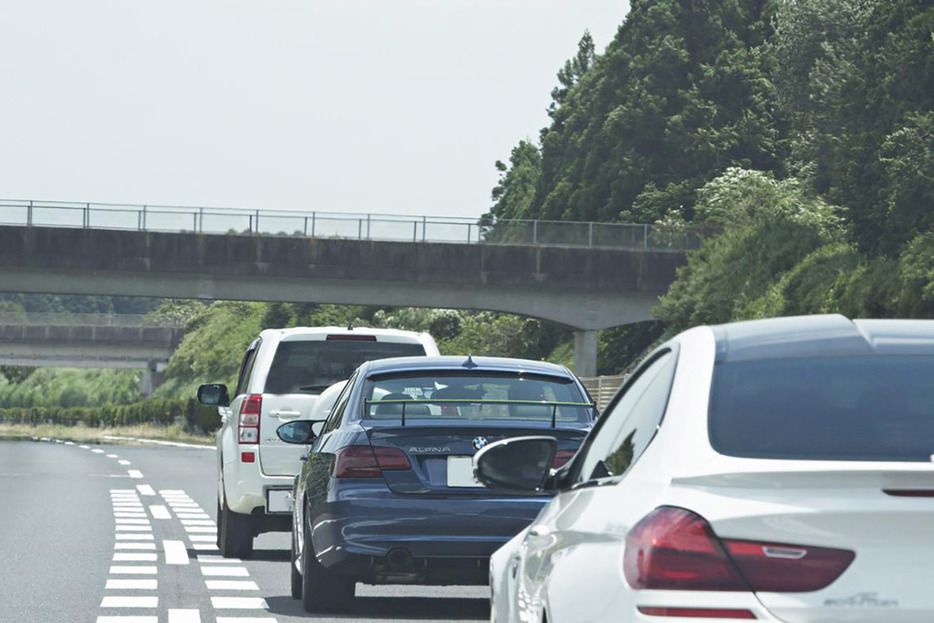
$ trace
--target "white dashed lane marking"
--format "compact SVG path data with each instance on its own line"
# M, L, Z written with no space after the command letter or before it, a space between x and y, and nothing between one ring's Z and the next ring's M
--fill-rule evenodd
M156 547L155 543L143 542L117 542L114 546L115 550L155 550Z
M153 575L157 574L157 566L111 566L109 569L109 575Z
M267 609L268 606L264 598L259 597L211 597L211 602L215 609Z
M98 616L95 623L159 623L157 616ZM242 619L239 623L244 623Z
M206 567L202 566L201 571L202 575L206 576L225 577L249 577L248 570L244 567Z
M238 591L260 591L258 586L253 580L206 580L205 583L209 590L220 590L225 591L229 590Z
M119 533L114 536L118 540L153 540L153 535L150 533L137 533L133 534L129 533Z
M147 484L140 484L142 485L137 485L137 489L140 494L146 496L154 496L155 492L151 486Z
M96 454L103 454L104 452L103 450L99 449L93 449L92 452Z
M161 505L149 505L149 510L153 517L153 518L166 520L167 519L171 519L171 514L165 506Z
M140 479L144 477L141 471L137 470L128 470L128 474L130 478L136 479Z
M122 459L118 461L118 464L125 466L131 465L131 462L127 460L123 459Z
M103 597L101 608L158 608L158 596L134 596L130 597L126 596Z
M196 609L170 609L168 612L168 623L201 623L200 611Z
M106 457L109 458L114 459L118 458L118 455L114 454L107 454Z
M158 558L157 554L152 553L115 552L113 556L113 562L156 562Z
M178 565L189 565L189 557L184 542L171 540L167 540L163 542L163 548L165 555L165 560L167 564Z

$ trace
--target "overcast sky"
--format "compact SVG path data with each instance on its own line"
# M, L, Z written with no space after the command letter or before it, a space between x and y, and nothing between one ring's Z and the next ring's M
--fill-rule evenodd
M0 0L0 198L299 209L344 212L477 216L490 207L489 193L497 178L493 161L507 158L511 147L523 138L534 138L547 121L545 112L558 68L573 54L583 30L590 29L600 52L610 42L629 5L621 0Z

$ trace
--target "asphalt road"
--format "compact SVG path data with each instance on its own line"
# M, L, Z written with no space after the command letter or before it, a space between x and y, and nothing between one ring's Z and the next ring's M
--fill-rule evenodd
M212 449L116 445L83 445L52 441L0 441L0 622L66 623L87 621L101 623L263 623L301 621L471 621L489 619L487 587L377 587L358 585L354 612L341 617L307 615L289 594L288 533L263 534L256 540L254 558L242 561L219 560L215 546L215 453Z

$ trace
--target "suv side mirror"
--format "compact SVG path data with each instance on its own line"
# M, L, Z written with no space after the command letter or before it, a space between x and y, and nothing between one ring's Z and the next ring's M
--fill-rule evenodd
M474 472L476 479L488 488L505 491L527 493L541 491L551 472L551 468L557 449L557 439L541 435L506 439L487 445L474 456Z
M276 432L279 439L287 443L294 444L309 444L315 441L318 436L318 432L314 429L319 428L323 421L303 420L295 420L285 423L278 427Z
M227 386L220 384L204 384L199 387L197 393L197 399L202 405L209 406L215 406L222 407L229 406L230 402Z

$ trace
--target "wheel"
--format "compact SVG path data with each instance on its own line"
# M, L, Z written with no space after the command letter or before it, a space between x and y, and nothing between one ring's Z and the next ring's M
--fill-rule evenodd
M253 537L250 516L234 512L227 508L225 497L218 501L218 547L222 556L226 558L250 558L253 553Z
M355 591L355 584L354 580L329 572L318 562L313 550L310 534L306 522L303 528L305 545L301 554L302 573L301 578L302 588L301 595L303 608L309 613L318 612L343 613L349 612L353 603Z
M296 539L293 525L292 535L291 558L290 568L291 588L291 595L293 599L302 599L302 575L298 572L296 563L298 559L296 552Z

